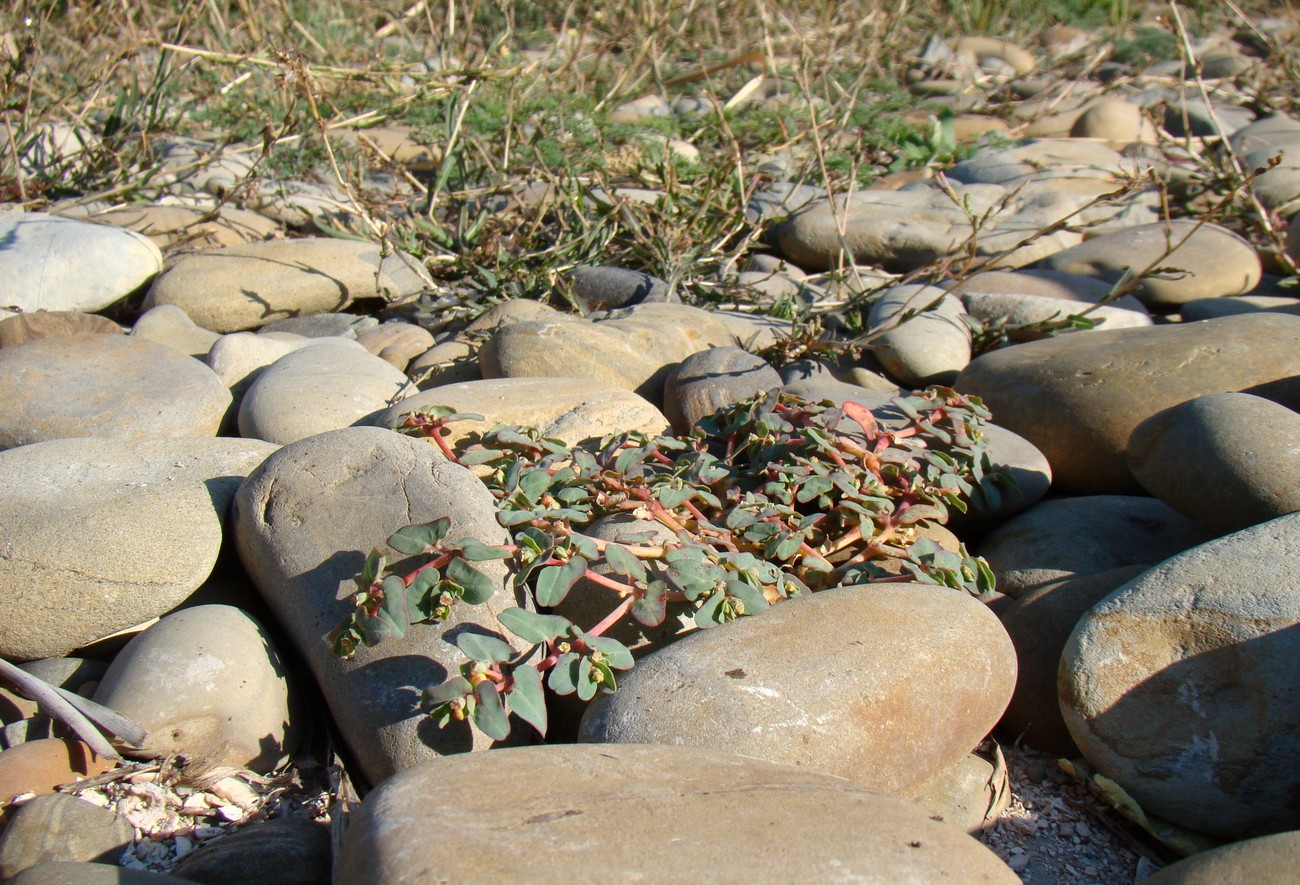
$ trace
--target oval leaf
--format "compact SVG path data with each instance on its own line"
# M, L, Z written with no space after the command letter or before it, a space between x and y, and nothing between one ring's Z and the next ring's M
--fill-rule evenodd
M579 665L582 660L578 654L571 652L560 655L560 657L552 668L547 681L548 686L559 695L566 695L571 694L576 690L579 676Z
M655 581L650 584L645 595L634 603L631 609L631 614L639 623L649 627L656 627L663 623L666 618L667 608L667 599L666 584L662 581Z
M466 538L457 543L460 550L460 555L464 560L473 561L501 560L510 556L510 551L504 547L486 545L472 538Z
M634 555L621 545L616 543L608 543L605 549L605 556L606 560L616 573L627 577L636 582L645 582L648 576L646 569L639 558Z
M495 591L493 581L487 576L462 559L457 558L452 560L447 566L447 577L464 588L461 597L465 602L474 605L480 605L490 601Z
M456 644L466 656L475 661L486 662L509 661L516 653L509 644L497 637L483 634L465 632L456 639Z
M513 684L505 696L510 710L535 728L541 736L545 736L547 728L547 710L545 704L541 675L534 667L525 665L512 670Z
M634 659L630 651L619 641L610 637L600 636L588 636L584 639L591 648L601 653L602 657L609 667L622 670L631 669L634 665Z
M579 660L577 686L577 696L584 701L589 701L595 696L599 688L598 684L592 677L594 666L588 658L584 657Z
M550 641L567 634L572 624L568 619L558 615L548 615L531 612L521 608L512 608L504 611L498 617L500 623L522 639L533 643Z
M428 523L408 526L399 530L387 539L387 544L394 549L405 554L420 554L444 537L450 525L450 518L442 517Z
M410 625L410 620L407 604L407 589L401 577L389 575L382 583L383 598L377 614L389 624L392 635L399 637L403 636Z
M468 680L458 674L439 685L426 688L422 696L422 707L427 713L436 707L472 693L472 687Z
M478 685L474 692L478 702L475 707L472 718L474 725L487 736L496 740L503 740L510 735L509 721L499 694L491 681L484 681Z
M540 606L552 607L559 604L565 598L575 582L587 571L587 561L581 557L574 557L562 566L548 566L539 572L536 582L536 601Z

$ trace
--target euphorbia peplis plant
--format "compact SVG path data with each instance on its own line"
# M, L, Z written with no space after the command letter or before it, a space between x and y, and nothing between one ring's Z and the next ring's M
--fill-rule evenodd
M896 399L885 422L860 404L809 403L773 392L724 408L684 437L622 434L589 449L543 438L534 429L496 428L475 444L452 448L443 432L448 423L468 417L443 406L408 416L402 430L432 439L450 459L476 470L498 500L498 521L514 531L513 544L497 547L469 539L448 543L446 518L400 530L387 540L392 549L429 558L408 574L386 574L384 557L374 550L356 580L355 608L330 636L339 655L405 632L411 623L442 621L457 601L480 605L493 595L491 583L472 563L489 559L508 559L516 587L530 586L539 609L555 608L583 580L614 591L620 601L607 616L586 630L562 615L511 608L500 615L501 624L529 645L522 653L500 638L464 632L456 642L469 660L458 675L424 693L423 708L441 723L467 718L492 738L505 738L512 711L544 733L547 725L542 686L586 700L616 688L615 672L633 667L632 653L604 632L625 617L650 627L663 623L669 601L688 604L700 628L761 611L793 595L839 586L903 580L931 583L979 595L993 588L993 577L984 561L915 535L919 523L946 521L950 506L964 512L967 500L995 507L1005 474L991 469L981 430L988 415L980 402L943 387ZM672 543L628 544L588 537L582 530L600 517L629 512L668 528Z

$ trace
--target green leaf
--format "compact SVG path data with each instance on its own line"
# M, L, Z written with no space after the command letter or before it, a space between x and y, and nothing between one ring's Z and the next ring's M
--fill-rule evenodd
M728 581L727 592L744 605L744 615L756 615L767 609L769 605L762 591L742 581Z
M484 681L477 686L474 693L478 701L474 709L472 718L474 725L487 736L496 740L503 740L510 735L509 721L500 696L494 682Z
M462 558L469 561L476 561L499 560L511 556L509 549L499 546L486 545L472 538L466 538L456 543Z
M667 608L667 588L664 581L655 581L650 583L645 595L637 600L631 608L630 613L642 625L650 627L656 627L663 623L666 618Z
M681 558L671 556L664 559L670 562L667 573L668 581L686 594L687 598L693 601L725 579L726 574L724 570L713 563L696 559ZM669 553L686 552L687 548L679 548ZM694 551L696 555L701 555L700 551Z
M587 567L587 561L581 557L574 557L562 566L548 566L539 572L536 581L536 599L539 606L552 607L563 601L575 582L585 574Z
M355 627L360 636L362 642L367 646L372 646L376 645L391 634L391 624L385 619L370 616L363 611L357 611L355 621Z
M435 707L466 696L472 693L472 687L469 681L458 674L439 685L430 687L425 689L422 696L422 709L428 712Z
M599 558L599 548L594 540L586 536L574 533L569 535L567 539L568 544L572 551L578 555L584 558L589 562Z
M823 476L812 476L800 486L796 497L799 502L806 503L822 495L830 492L834 487L830 478Z
M611 542L606 545L605 552L605 559L615 572L631 579L636 582L645 582L648 577L647 571L641 560L620 544Z
M691 487L672 488L667 486L655 490L655 497L665 509L671 510L679 506L695 495L695 489Z
M712 627L721 622L720 614L722 605L725 601L727 594L718 591L709 596L695 613L694 618L696 625L702 628Z
M617 683L613 670L609 667L607 663L603 662L592 662L592 667L590 671L593 682L597 682L598 692L611 693L617 689ZM594 678L598 672L601 677L599 681Z
M500 450L485 448L481 446L475 446L460 454L460 462L466 466L475 466L492 462L502 457L505 453Z
M407 588L408 599L417 610L423 611L428 602L428 597L442 581L442 576L438 569L427 567L420 570Z
M579 677L579 665L582 660L581 656L573 652L560 654L548 677L547 683L551 689L560 695L572 694L576 690Z
M474 605L480 605L489 601L495 593L494 581L464 560L457 558L450 561L446 567L447 577L464 588L461 597L465 602Z
M534 613L522 608L511 608L502 612L498 617L501 624L525 641L533 643L551 641L567 634L573 623L563 616Z
M599 688L598 684L592 677L593 665L589 658L583 657L579 660L577 685L576 689L578 697L584 701L589 701L595 696Z
M362 572L354 580L361 592L368 592L379 576L383 574L385 566L385 558L378 549L372 549L364 561Z
M404 554L418 554L424 552L443 538L450 526L450 517L442 517L428 523L408 526L399 530L387 539L387 545Z
M543 470L538 469L529 471L523 474L519 481L519 492L529 504L535 504L551 486L552 482L551 477Z
M531 510L500 509L497 514L497 518L499 523L506 527L517 525L529 522L535 518L536 514Z
M392 635L401 638L410 626L410 619L407 607L407 589L401 577L391 575L382 582L383 598L377 614L388 623Z
M506 699L511 711L519 716L535 728L541 736L545 737L548 722L541 675L533 666L521 665L512 671L513 684L506 694Z
M466 632L459 635L456 641L457 645L464 654L472 660L482 662L496 662L507 661L514 657L516 653L510 645L498 637L484 634Z
M634 665L634 659L630 651L619 641L610 637L602 636L586 636L585 641L593 650L600 652L609 667L622 670L631 669Z
M803 540L802 534L783 532L779 540L774 543L770 542L767 546L770 551L769 555L779 560L784 561L788 560L798 552Z

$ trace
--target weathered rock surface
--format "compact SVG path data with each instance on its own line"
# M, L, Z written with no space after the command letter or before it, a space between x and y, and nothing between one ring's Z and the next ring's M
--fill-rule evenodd
M262 370L287 354L313 344L316 340L288 333L260 334L249 332L239 332L222 335L211 347L206 358L207 364L223 383L230 389L236 405L242 402L242 397Z
M1300 680L1294 663L1300 651L1300 579L1293 565L1300 553L1300 514L1291 514L1196 547L1170 559L1122 587L1083 617L1066 645L1061 662L1059 687L1062 713L1075 742L1093 767L1120 784L1147 812L1199 832L1236 839L1300 828L1300 809L1295 802L1300 780L1290 762L1300 751Z
M724 407L757 394L763 394L782 386L780 375L761 358L736 347L715 347L689 356L673 369L666 382L664 392L665 413L678 433L688 433L697 422Z
M1227 317L1184 325L1093 332L1021 344L977 357L956 381L957 390L981 396L999 424L1027 438L1046 455L1053 469L1055 487L1062 492L1082 494L1130 494L1141 490L1129 469L1126 454L1132 429L1154 413L1200 395L1238 390L1300 374L1300 317L1252 314Z
M288 353L260 372L244 394L239 408L238 421L241 436L285 444L327 431L348 427L415 391L403 372L370 352L358 342L340 338L327 338Z
M519 603L508 588L505 566L494 561L478 564L499 589L492 600L484 606L457 605L448 621L438 625L415 625L401 638L392 638L373 648L360 647L351 661L338 658L325 637L352 608L353 577L360 572L367 550L385 548L393 565L403 558L385 547L385 539L400 527L450 516L450 539L470 536L489 544L505 544L509 536L496 522L494 502L487 490L468 470L445 460L432 445L381 428L357 427L324 433L290 444L269 457L241 486L235 500L235 543L246 569L281 625L311 668L363 776L374 784L403 768L440 755L487 747L489 741L460 722L441 730L417 707L424 688L443 682L465 660L454 640L463 631L502 633L496 614Z
M255 440L210 439L129 441L78 439L39 443L0 452L0 604L10 611L23 611L23 617L0 619L0 655L15 661L64 655L98 638L156 617L177 605L204 582L217 562L227 510L241 480L276 448Z
M42 310L4 317L0 322L0 348L13 346L35 340L72 335L86 334L123 335L123 329L111 320L95 314L78 311L48 311Z
M6 806L17 796L30 792L41 794L52 793L58 786L98 775L113 769L117 763L97 756L86 744L74 739L47 738L20 744L0 754L0 803ZM0 821L9 819L5 808L6 814Z
M221 765L269 773L286 759L296 738L290 711L289 687L284 663L264 627L244 611L227 605L201 605L170 614L132 639L114 658L93 699L136 722L150 733L143 749L159 756L184 752L189 758L186 770L195 774Z
M604 266L580 266L569 271L566 276L573 290L573 296L585 311L616 309L642 303L661 302L669 300L669 287L666 281L642 272L618 267Z
M806 270L826 270L835 267L841 258L851 263L877 265L891 271L906 272L957 250L972 234L971 217L943 191L926 184L898 190L873 189L811 202L774 227L772 237L784 256ZM1073 196L1044 189L1012 195L1008 189L997 184L956 185L957 200L969 199L971 210L977 217L989 214L976 239L976 251L983 256L1015 250L1001 261L1006 266L1022 266L1080 241L1079 235L1057 231L1021 248L1015 248L1032 233L1070 214L1081 204Z
M1239 295L1251 291L1259 281L1262 271L1258 256L1246 240L1218 225L1185 219L1163 224L1138 225L1095 237L1080 245L1055 253L1043 261L1043 266L1051 269L1099 278L1111 283L1117 283L1127 269L1139 274L1153 264L1177 269L1183 273L1164 273L1144 279L1135 291L1138 298L1151 307L1171 307L1202 298Z
M479 350L479 364L485 378L520 377L583 377L635 391L654 403L661 402L664 382L673 365L694 353L710 347L735 344L735 337L726 324L709 312L691 306L672 304L646 304L611 312L594 320L573 318L560 314L543 320L514 322L503 326Z
M235 881L246 885L318 885L330 880L331 852L329 828L313 821L283 817L250 825L226 837L208 843L182 857L176 865L175 874L200 885L226 885Z
M1198 397L1165 410L1141 422L1131 435L1128 454L1130 465L1140 484L1181 513L1219 533L1227 533L1300 510L1300 414L1269 400L1243 393L1221 393Z
M651 434L666 433L670 428L662 413L642 397L628 390L613 387L603 382L577 378L503 378L442 385L410 396L375 416L376 426L396 428L413 412L437 406L448 406L461 412L483 415L484 421L470 419L448 423L445 433L449 443L456 443L471 434L480 434L500 423L539 428L545 436L572 444L613 434L635 431Z
M0 879L7 882L24 869L47 861L114 862L133 841L134 830L130 823L117 814L71 795L52 793L35 797L17 809L0 837Z
M592 878L606 880L688 880L733 883L780 880L797 868L799 876L818 881L841 879L875 883L955 881L1014 885L1019 879L988 850L956 828L933 821L917 806L825 774L696 747L578 746L520 748L451 758L405 771L368 796L348 830L338 867L342 885L414 885L434 877L448 880L559 880L578 867ZM513 833L512 851L499 851L500 833ZM725 838L716 828L725 820ZM462 849L448 852L448 841ZM774 826L784 835L773 839Z
M1015 599L999 616L1016 649L1018 669L1015 691L999 726L1000 736L1007 741L1028 746L1056 757L1077 758L1079 753L1061 715L1058 699L1057 678L1062 650L1080 618L1094 605L1145 570L1143 565L1129 565L1102 572L1067 578L1045 584Z
M1170 865L1144 881L1144 885L1292 885L1300 868L1300 832L1291 831L1237 842L1193 855Z
M32 341L23 346L0 349L0 401L6 404L0 415L0 450L45 440L74 437L141 438L215 436L231 397L228 391L206 366L164 345L122 335L81 335Z
M918 388L934 384L950 384L971 360L971 329L963 320L965 309L960 300L933 286L908 285L888 288L872 306L868 319L869 326L874 330L884 329L877 342L882 346L873 353L887 371L906 386Z
M97 222L131 230L146 236L161 248L168 249L170 254L177 251L197 251L269 239L281 233L281 226L262 215L229 205L221 207L213 219L211 209L179 205L144 205L116 208L94 214L90 217Z
M343 310L358 298L379 298L390 302L416 294L432 284L416 259L398 252L382 257L378 244L335 238L311 238L250 243L186 255L156 279L146 298L145 309L169 303L182 308L197 325L221 333L253 329L287 316Z
M1014 649L994 615L968 595L921 585L890 584L830 590L773 607L762 615L691 634L644 658L620 682L618 692L593 700L581 725L580 740L599 743L655 743L696 746L725 746L738 753L838 774L872 788L909 796L966 755L1000 718L1015 685Z
M148 310L139 317L131 329L132 336L163 344L201 361L205 360L212 347L220 338L218 334L195 324L182 309L174 305L164 304Z
M1128 565L1152 565L1212 538L1214 534L1156 499L1136 496L1082 496L1046 499L999 526L982 539L975 551L985 558L996 575L998 591L1016 597L1048 583L1078 575L1093 574Z
M6 282L1 306L18 308L23 311L60 310L98 311L126 297L163 269L159 248L146 237L131 231L43 213L4 212L0 214L0 278Z
M929 811L932 820L938 820L976 836L993 826L1006 806L1010 794L1005 767L998 767L982 756L972 753L944 772L917 795L912 801Z
M115 865L66 861L51 861L28 868L13 878L7 885L188 885L195 885L191 880L140 870L120 867Z

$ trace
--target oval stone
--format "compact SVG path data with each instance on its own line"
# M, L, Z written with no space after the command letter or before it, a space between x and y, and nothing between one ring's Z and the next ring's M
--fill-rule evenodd
M81 334L112 335L121 335L124 331L117 323L96 314L77 311L42 311L14 314L0 320L0 347L10 347L40 339Z
M1154 565L1166 558L1210 539L1213 534L1158 500L1147 497L1108 495L1046 499L1002 524L980 540L975 552L984 557L997 577L997 590L1014 597L1055 581L1079 575L1092 574L1129 565Z
M36 796L18 808L0 838L0 880L10 883L16 874L38 863L51 861L114 862L133 841L134 829L126 818L75 796L57 793Z
M1142 491L1128 466L1126 454L1133 428L1156 412L1201 395L1242 389L1300 374L1300 316L1244 314L1188 324L1092 332L1024 343L988 353L973 360L956 381L957 390L982 397L997 423L1025 437L1042 451L1051 463L1057 490L1081 494L1130 494Z
M957 828L931 820L924 809L899 798L870 791L836 777L708 749L685 747L559 745L513 749L448 758L407 770L370 793L350 821L337 871L341 885L415 885L431 881L565 881L577 870L593 881L697 881L739 883L784 881L796 870L799 880L889 883L957 881L971 885L1016 885L1020 880L992 852ZM501 851L502 833L509 834L511 850Z
M404 373L353 340L327 337L290 352L259 373L242 398L238 418L240 435L285 444L320 433L350 426L414 391Z
M1097 277L1111 283L1118 283L1126 271L1141 273L1154 264L1179 271L1149 276L1141 281L1134 293L1148 306L1170 307L1203 298L1238 295L1251 291L1259 282L1262 272L1260 260L1252 246L1242 237L1218 225L1183 218L1174 222L1138 225L1097 236L1081 244L1056 253L1043 260L1044 268Z
M587 440L598 440L607 435L634 431L654 435L669 432L668 421L660 411L639 395L597 380L573 378L502 378L441 385L412 395L374 417L375 425L396 429L410 413L438 406L448 406L459 412L482 415L484 420L468 419L448 423L444 437L453 445L472 434L482 434L498 423L538 428L546 437L558 439L571 445Z
M440 755L487 748L492 742L460 722L441 730L418 708L423 689L444 682L466 659L454 642L464 630L506 635L495 616L504 609L525 603L509 589L507 569L499 560L476 563L497 591L485 606L456 605L444 623L412 625L405 636L358 648L353 659L344 660L333 653L326 636L353 608L354 581L369 550L378 548L399 566L405 559L384 542L393 532L408 525L450 517L449 539L472 537L486 544L506 544L510 538L497 522L495 501L487 489L469 470L446 460L433 445L379 427L356 427L323 433L288 445L269 457L240 487L234 504L235 543L246 570L314 675L342 735L358 761L358 773L374 784L401 769Z
M283 763L296 737L292 729L285 665L264 627L244 611L228 605L201 605L170 614L132 639L114 659L94 695L94 700L135 721L149 732L142 748L153 757L181 753L188 755L187 772L202 772L222 765L266 773Z
M1128 456L1132 470L1142 486L1181 513L1219 532L1232 532L1300 509L1300 414L1267 399L1243 393L1229 392L1198 397L1156 414L1138 425L1131 437Z
M1300 645L1300 514L1291 514L1199 546L1171 558L1120 588L1082 618L1063 651L1059 677L1060 706L1068 729L1089 763L1123 787L1146 811L1188 829L1232 839L1300 828L1300 776L1291 762L1300 754L1300 676L1296 666Z
M994 614L972 597L947 589L915 584L882 584L833 589L777 605L772 610L712 629L694 632L643 658L620 682L618 692L595 699L583 720L579 740L601 743L655 743L694 746L723 746L743 754L829 772L877 789L908 797L964 757L997 722L1012 694L1016 671L1014 647Z
M1144 881L1144 885L1293 885L1300 870L1300 832L1293 831L1245 840L1195 854L1166 867Z
M119 335L80 335L32 341L18 347L0 348L0 421L0 450L44 440L74 437L102 437L124 439L215 436L231 400L229 391L207 366L166 346L137 338Z
M678 433L688 433L698 421L711 415L717 410L749 397L782 387L781 377L766 361L737 347L714 347L692 355L683 361L669 374L664 391L665 412Z
M18 308L26 312L41 310L63 310L98 311L126 297L163 269L162 255L157 246L146 237L135 232L59 216L38 213L0 212L0 276L5 282L4 306Z
M240 481L276 448L264 442L229 439L154 440L129 441L79 439L42 442L0 453L0 607L24 613L22 618L0 618L0 655L15 661L64 655L103 636L154 618L181 603L207 579L217 562L228 508Z
M290 316L343 310L358 298L378 298L394 302L433 285L417 260L401 252L382 256L379 244L335 238L307 238L250 243L185 255L158 277L145 299L145 309L171 303L183 309L195 323L210 330L224 333L257 328L274 320Z

